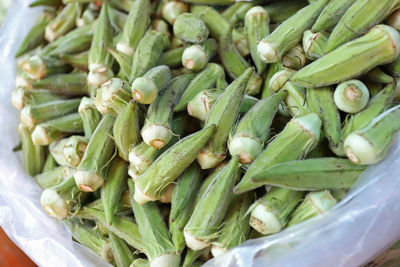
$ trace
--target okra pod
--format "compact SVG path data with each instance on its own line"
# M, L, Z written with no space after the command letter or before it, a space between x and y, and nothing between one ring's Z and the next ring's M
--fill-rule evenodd
M54 158L51 154L52 153L48 153L44 163L43 170L42 168L42 173L55 169L58 165Z
M310 113L311 112L308 104L306 101L305 93L306 93L305 89L289 81L281 89L287 91L286 97L284 98L285 108L286 106L288 112L293 116L303 116Z
M305 52L300 44L298 44L286 52L286 53L282 58L282 65L287 68L293 69L294 70L298 70L305 66L307 62L307 60Z
M385 73L381 68L377 67L367 72L363 78L365 80L369 82L382 83L386 84L391 83L394 81L394 78L391 76Z
M83 97L81 101L79 106L78 111L82 119L85 136L88 139L90 139L101 119L101 115L99 111L97 110L94 102L92 98L87 97Z
M14 107L20 110L27 106L34 106L42 104L49 102L60 100L62 100L66 98L65 96L57 94L47 90L41 89L31 90L20 87L13 91L11 97L11 101Z
M63 35L75 27L75 21L78 16L80 12L81 7L79 3L71 3L66 5L56 17L46 26L45 31L45 39L50 42L51 42Z
M278 71L274 74L271 77L269 81L269 89L274 92L276 92L282 89L285 85L288 82L295 72L295 71L290 69L284 68L281 69L283 70Z
M179 1L168 1L162 8L161 13L163 18L167 21L172 25L176 22L175 21L180 14L184 13L189 12L189 5L183 2Z
M358 80L350 80L345 82L340 83L336 88L334 94L334 101L337 107L341 110L348 113L357 113L361 111L367 104L369 100L369 91L365 84Z
M128 15L124 12L111 7L109 7L108 10L108 12L110 24L112 27L114 31L114 33L121 33L125 27L125 23L126 25Z
M77 27L83 27L87 25L92 24L98 17L98 12L88 6L81 14L77 17L75 22Z
M269 4L263 7L268 13L269 14L271 23L278 23L278 24L282 23L288 19L299 11L307 5L306 1L300 0L288 0L284 1L275 1L271 3L267 3Z
M316 21L312 28L313 33L314 32L319 32L325 30L329 30L336 26L343 16L348 10L357 0L334 0L330 2L329 2L323 10Z
M79 96L88 94L88 89L86 83L87 77L86 73L82 72L76 72L74 73L53 75L40 80L31 82L30 88L36 89L46 89L50 91L58 94L72 96L79 95Z
M60 54L60 59L67 64L68 64L75 68L79 69L83 71L87 71L89 70L88 65L88 58L89 52L87 51L83 51L83 52L76 54L72 55L66 54Z
M31 57L23 64L22 69L27 73L30 78L34 80L38 80L46 77L55 74L63 73L69 71L69 66L65 64L62 60L59 59L42 57L36 55Z
M193 99L188 102L187 107L187 111L189 115L198 119L202 121L206 120L212 107L218 98L223 92L223 90L219 89L208 89L210 90L206 90L202 91L196 95Z
M19 124L18 129L19 138L22 145L22 154L23 166L25 170L29 175L33 176L39 174L42 170L44 164L45 158L45 152L44 147L33 143L31 136L31 130L26 126L22 124Z
M78 166L87 147L88 141L85 137L79 136L71 136L71 137L59 140L50 144L49 149L50 153L54 158L57 163L62 166L76 167Z
M396 10L390 14L386 21L387 21L387 25L388 25L396 29L396 30L400 30L400 10L398 9Z
M264 83L261 94L261 98L265 98L270 96L272 93L272 91L269 85L270 85L271 78L278 72L282 70L282 64L279 62L275 63L273 63L267 66L267 70L265 72L264 79Z
M225 8L221 13L224 18L232 25L241 20L244 20L245 16L248 11L249 10L256 5L256 3L250 2L237 2Z
M51 170L45 171L41 172L43 173L38 174L33 177L37 184L43 189L44 189L55 186L59 184L66 179L72 176L74 171L72 168L65 166L60 166Z
M208 39L201 45L194 45L187 47L184 51L182 55L182 65L186 68L193 71L198 71L204 68L210 59L216 55L218 47L218 43L213 39Z
M122 111L131 99L131 92L129 86L127 82L121 79L117 78L112 78L112 79L103 84L100 88L97 89L96 94L94 101L96 107L99 112L103 114L112 114L116 116Z
M185 48L183 47L176 47L178 48L174 48L163 53L160 58L159 63L161 65L165 65L171 68L181 67L182 65L182 56L185 50Z
M135 260L135 258L129 247L127 245L124 240L120 238L116 235L111 232L108 233L109 237L111 244L111 245L114 261L117 267L129 267L131 263Z
M58 7L63 4L63 1L61 0L34 0L36 1L32 1L29 5L29 7L44 6L51 6Z
M207 247L207 248L199 250L193 250L189 248L187 249L185 257L183 264L183 267L190 267L194 266L195 261L199 258L202 253L207 250L210 250L210 247Z
M176 19L173 25L173 31L175 36L187 42L191 43L200 44L206 41L209 35L209 31L205 23L196 15L192 13L181 13Z
M114 58L117 62L120 68L119 72L117 76L119 78L124 80L128 80L130 75L132 61L132 57L126 54L115 49L109 48L108 51Z
M317 32L313 33L312 31L308 30L304 32L304 33L302 41L303 49L307 58L313 60L315 60L323 56L324 54L325 47L329 37L327 33L325 32Z

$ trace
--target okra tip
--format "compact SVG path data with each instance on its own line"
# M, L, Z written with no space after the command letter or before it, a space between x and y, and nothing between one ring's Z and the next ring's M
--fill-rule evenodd
M172 267L179 266L180 256L175 253L167 253L169 254L164 254L155 258L150 261L150 267Z
M104 181L102 177L95 173L90 171L81 170L77 170L74 175L74 178L77 185L81 191L86 192L93 192L103 185Z
M134 99L138 102L144 104L151 104L156 99L158 92L158 88L154 81L151 79L147 77L140 77L136 79L135 79L132 84L132 93L133 99Z
M346 154L350 161L351 161L355 164L372 164L378 162L378 156L375 149L368 140L367 140L361 135L356 132L351 134L345 139L344 143L344 147Z
M250 218L249 223L253 228L264 235L272 233L276 233L280 231L282 227L281 223L275 214L275 213L266 208L262 203L258 203L254 209L252 210Z
M172 135L171 130L167 127L163 125L157 124L150 124L142 129L141 134L144 142L150 146L151 146L157 149L160 149L165 146L172 137Z
M237 156L239 157L239 161L244 164L248 164L250 163L261 153L263 146L259 141L254 138L253 138L246 136L236 136L232 138L232 139L229 143L229 151L232 156Z
M206 53L202 47L198 45L194 45L185 49L182 55L182 65L187 69L197 71L195 70L200 70L204 68L208 61L208 57Z
M34 129L31 136L32 136L32 140L33 144L38 145L48 145L51 143L51 139L48 133L45 128L39 125L37 125Z
M55 217L61 219L63 219L67 217L69 212L68 204L66 202L55 190L51 189L45 189L42 193L40 198L41 204L43 208L50 216Z
M197 238L188 231L186 230L184 230L184 235L186 243L186 244L190 249L195 250L200 250L210 246L210 243L203 241Z
M146 203L151 201L155 201L156 199L144 193L139 186L138 187L136 183L135 184L134 200L140 205L142 205Z

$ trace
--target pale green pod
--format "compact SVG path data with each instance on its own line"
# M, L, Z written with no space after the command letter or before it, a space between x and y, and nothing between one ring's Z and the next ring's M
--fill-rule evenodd
M88 25L94 23L98 16L98 12L89 7L87 7L84 11L79 14L75 22L77 27L83 27Z
M68 64L74 68L84 71L88 71L89 70L88 65L88 59L89 51L84 51L77 54L71 54L73 55L65 54L60 54L60 59L67 64Z
M204 68L210 59L216 55L218 48L218 43L213 39L208 39L201 45L193 45L186 48L185 49L182 55L182 65L189 70L198 71Z
M208 89L210 90L206 90L202 91L196 95L193 99L188 102L187 107L187 111L189 115L198 119L202 121L206 120L212 107L218 98L223 92L223 90L215 89Z
M270 82L272 78L275 74L276 73L283 69L282 64L279 62L275 63L273 63L267 66L267 70L265 71L263 88L261 90L261 98L265 98L270 96L273 92L270 87Z
M278 71L274 74L273 74L269 80L269 90L273 92L276 92L282 89L285 85L288 82L295 72L295 71L290 69L284 68L281 69L283 70Z
M103 114L112 114L115 116L121 112L125 107L131 99L131 93L130 88L127 82L121 79L117 78L113 78L105 83L99 88L96 91L96 95L94 99L94 103L98 111Z
M129 267L131 263L135 260L135 256L127 245L125 241L110 231L108 234L110 239L111 245L114 261L117 267Z
M52 153L48 153L45 160L44 165L42 169L42 173L55 169L58 165L57 163L51 154Z
M62 166L77 167L79 164L86 149L89 140L84 137L80 136L70 136L72 137L62 139L58 141L51 143L49 147L49 151L54 158L57 163Z
M121 34L126 24L128 15L124 12L123 12L111 7L109 7L108 10L108 12L110 23L113 29L113 32L116 33Z
M80 12L81 7L79 3L71 3L66 5L58 15L46 26L45 31L45 39L50 42L51 42L63 35L75 27L75 21L77 17Z
M307 60L305 52L300 44L298 44L289 50L283 55L282 59L282 63L283 67L290 68L288 69L298 70L305 66L307 62Z
M45 151L43 146L37 145L34 144L31 138L31 130L26 126L22 124L19 124L18 128L17 128L21 144L22 144L22 154L23 166L25 170L29 175L33 176L39 174L42 170L44 164L45 158Z
M88 89L86 84L87 82L87 74L83 72L76 72L74 73L53 75L37 81L32 81L30 85L27 86L28 89L45 89L55 93L68 96L72 96L79 95L79 96L88 94Z
M44 171L41 173L34 176L33 177L36 183L43 189L44 189L55 186L59 184L66 179L72 176L74 171L72 168L65 166L59 166L51 170Z
M99 111L97 110L94 102L92 98L87 97L83 97L79 106L78 111L81 117L83 124L84 129L85 137L89 139L92 135L101 119L101 115Z
M324 54L325 47L328 40L329 35L325 32L317 32L313 33L312 31L308 30L304 32L303 39L302 41L303 49L307 58L311 60L315 60L323 56Z
M300 87L289 81L285 83L281 90L283 90L287 91L286 97L284 99L285 106L289 112L292 116L303 116L310 113L311 112L307 102L306 103L306 98L305 94L306 92L304 88Z
M181 13L176 19L173 25L173 31L175 36L185 41L186 42L200 44L206 41L209 35L209 31L205 23L196 15L192 13Z
M325 30L329 30L335 26L336 26L342 17L346 12L352 5L353 3L357 1L358 0L332 0L326 6L319 16L312 28L313 33L314 32L319 32Z
M257 4L256 3L248 2L237 2L233 4L226 7L221 13L224 18L231 24L233 25L237 22L241 20L244 20L245 16L249 9L250 9Z
M171 68L175 68L183 66L182 65L182 56L185 49L183 46L178 46L180 47L175 47L170 49L170 50L164 52L161 56L159 62L160 65L165 65Z
M348 113L357 113L361 111L367 104L369 100L369 91L365 84L358 80L350 80L345 82L340 83L336 88L334 94L334 101L337 107L341 110Z
M33 106L49 102L60 100L67 98L66 96L60 95L44 89L39 89L31 90L24 88L21 87L14 89L11 95L11 101L13 105L16 109L21 110L26 106L30 105Z
M385 73L381 68L377 67L376 67L365 74L363 78L365 81L378 83L382 83L386 84L394 82L394 78L391 76Z
M168 1L162 8L161 13L163 18L167 21L172 25L173 25L178 16L181 14L189 11L189 5L183 2L179 1Z
M61 60L57 58L45 57L41 57L37 55L34 55L24 62L22 66L22 70L26 72L30 78L34 80L38 80L55 74L64 73L69 71L70 67Z

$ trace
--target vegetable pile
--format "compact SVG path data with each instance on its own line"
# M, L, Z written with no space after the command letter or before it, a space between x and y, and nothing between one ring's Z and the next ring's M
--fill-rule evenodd
M16 88L12 94L12 103L20 112L19 133L25 169L43 189L40 202L50 216L64 221L75 239L115 266L197 266L250 239L276 233L326 212L344 197L366 167L383 159L400 128L400 87L397 82L400 72L400 4L400 0L304 0L235 2L231 0L152 1L148 0L36 0L31 6L45 6L43 13L32 27L18 50Z

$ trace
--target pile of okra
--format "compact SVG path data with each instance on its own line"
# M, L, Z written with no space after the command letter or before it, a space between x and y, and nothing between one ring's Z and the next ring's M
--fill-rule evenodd
M115 266L197 266L250 239L273 234L330 210L344 197L366 167L384 159L400 126L400 86L396 86L400 71L400 0L258 0L247 2L224 0L151 1L147 0L37 0L31 5L45 7L17 52L17 79L11 102L19 111L20 123L18 127L25 169L43 189L40 202L50 216L64 221L71 231L73 238Z

